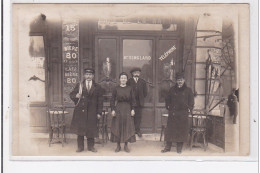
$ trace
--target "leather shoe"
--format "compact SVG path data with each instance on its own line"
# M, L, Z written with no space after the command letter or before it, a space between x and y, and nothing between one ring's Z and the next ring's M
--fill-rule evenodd
M138 137L142 137L142 136L141 132L137 132Z
M162 150L161 149L161 153L171 152L170 151L170 149L166 149L166 148Z
M81 152L85 150L83 149L79 149L79 148L75 151L77 152Z
M130 152L130 151L127 145L124 146L124 151L128 153Z
M121 149L120 145L119 147L118 145L117 148L115 150L116 153L120 151Z
M88 150L95 153L98 151L93 147L89 149Z

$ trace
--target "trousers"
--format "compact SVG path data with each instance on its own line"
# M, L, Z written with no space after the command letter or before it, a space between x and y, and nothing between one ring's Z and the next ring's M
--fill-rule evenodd
M183 146L183 142L177 142L177 152L181 152ZM164 147L168 150L170 150L172 145L172 142L168 141L166 143L166 147Z
M135 131L136 133L140 132L140 126L142 118L142 107L136 107L135 110L134 121L135 127Z
M84 136L78 135L77 138L78 149L84 149ZM87 143L88 149L90 149L94 147L94 138L87 138Z

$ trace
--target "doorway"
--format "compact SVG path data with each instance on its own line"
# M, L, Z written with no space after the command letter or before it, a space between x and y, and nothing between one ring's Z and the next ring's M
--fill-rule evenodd
M118 77L121 72L127 72L131 78L130 70L135 67L142 68L141 77L147 82L148 94L145 100L142 117L141 129L143 133L158 133L161 129L161 115L167 112L165 108L165 97L170 87L174 85L175 81L175 74L181 64L179 59L180 57L179 43L178 38L167 37L167 39L157 35L145 36L116 36L98 35L95 39L95 59L96 81L106 90L105 99L105 106L109 107L109 100L113 87L118 84Z

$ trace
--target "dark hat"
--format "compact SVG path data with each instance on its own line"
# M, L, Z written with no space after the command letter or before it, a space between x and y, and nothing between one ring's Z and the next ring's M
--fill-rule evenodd
M177 72L176 75L176 79L179 79L184 78L184 73L182 72Z
M132 73L136 71L142 72L141 71L141 69L137 67L134 68L129 72Z
M86 68L85 70L84 68L84 73L90 73L94 74L95 72L96 71L92 68Z

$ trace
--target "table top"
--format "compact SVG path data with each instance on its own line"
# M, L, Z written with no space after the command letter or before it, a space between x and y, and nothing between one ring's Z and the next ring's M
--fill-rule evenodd
M165 113L161 115L164 117L168 117L168 114Z
M62 113L67 114L70 112L64 111L46 111L49 112L51 114L64 114Z

